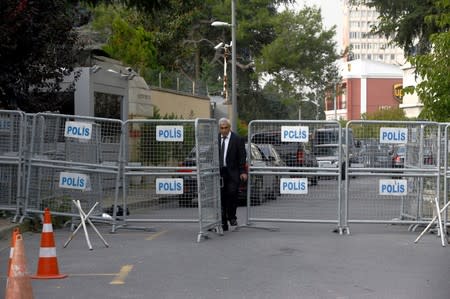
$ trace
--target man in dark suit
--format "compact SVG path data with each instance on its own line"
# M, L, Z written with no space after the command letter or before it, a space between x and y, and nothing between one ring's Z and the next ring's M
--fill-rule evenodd
M245 167L246 161L246 156L245 143L239 135L231 131L230 122L228 118L221 118L219 121L219 157L220 173L222 182L221 187L221 201L222 223L222 227L224 231L228 231L228 220L231 226L237 226L236 208L237 209L238 192L241 181L245 182L247 179L247 175Z

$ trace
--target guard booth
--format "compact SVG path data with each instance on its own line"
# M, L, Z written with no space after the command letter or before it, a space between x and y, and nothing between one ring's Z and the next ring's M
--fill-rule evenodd
M333 224L341 234L344 226L342 211L344 162L342 129L338 121L310 121L302 120L291 121L257 120L250 122L249 127L247 146L248 169L249 180L247 194L247 225L254 226L258 222L326 223ZM263 149L269 145L274 148L280 158L279 164L276 157L266 156Z
M22 200L23 198L22 187L25 181L23 176L24 172L24 159L23 150L24 128L23 126L25 114L19 111L0 110L0 210L7 210L15 212L14 220L20 215L20 208L23 204Z
M346 208L345 218L347 223L376 223L405 224L410 225L410 229L414 229L419 225L426 224L433 217L434 209L434 198L441 198L442 183L440 179L441 157L440 124L431 122L372 121L349 121L345 130L352 130L357 149L351 156L347 152L347 162L351 161L354 163L347 163L345 204Z
M200 241L205 236L210 228L219 227L221 222L220 213L220 195L217 134L218 130L216 121L211 119L181 120L135 120L124 121L122 130L124 138L122 187L123 191L121 201L114 204L122 206L126 212L113 226L113 231L122 228L147 228L129 226L133 223L179 222L194 223L198 222L200 226L197 240Z

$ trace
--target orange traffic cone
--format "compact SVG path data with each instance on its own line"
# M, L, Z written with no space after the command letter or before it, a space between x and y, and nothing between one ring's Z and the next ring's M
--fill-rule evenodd
M10 276L11 268L12 259L13 257L15 244L16 238L17 235L20 234L20 230L18 227L14 229L12 233L11 244L10 252L10 256L8 266L7 278L8 277Z
M42 232L41 237L41 242L39 254L38 266L37 273L30 278L37 279L60 279L68 276L64 274L59 274L58 264L56 254L56 250L53 231L51 219L50 211L47 207L44 211L44 220Z
M10 274L7 280L6 289L5 299L33 299L32 286L30 278L26 270L26 260L22 235L18 233L15 240L15 247L11 264Z

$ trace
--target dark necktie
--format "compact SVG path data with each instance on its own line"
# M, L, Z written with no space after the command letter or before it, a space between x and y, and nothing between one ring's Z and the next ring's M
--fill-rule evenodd
M220 162L219 160L220 167L224 167L224 158L225 154L224 156L225 148L225 141L227 137L226 136L222 136L221 142L220 157L219 156Z

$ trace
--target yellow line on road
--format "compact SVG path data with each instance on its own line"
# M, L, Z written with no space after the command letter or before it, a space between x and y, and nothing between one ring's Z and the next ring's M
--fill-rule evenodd
M124 281L127 276L132 269L133 267L133 265L124 265L114 279L109 283L113 285L123 284L125 283Z
M158 237L168 232L167 230L162 230L164 231L161 231L157 233L153 234L150 236L145 239L147 240L153 240Z

